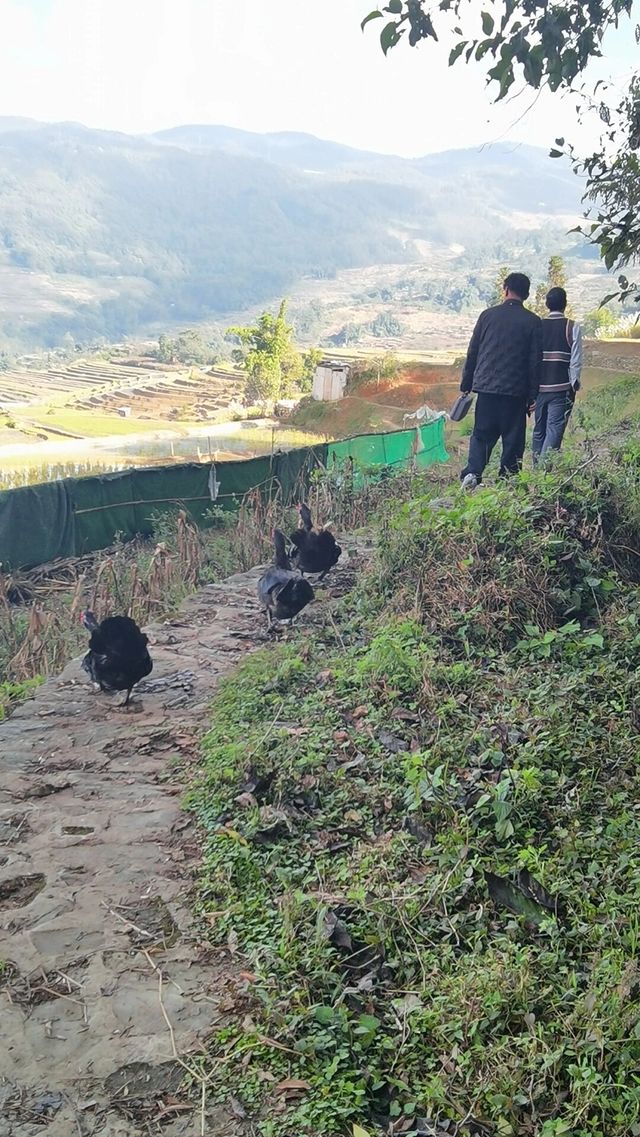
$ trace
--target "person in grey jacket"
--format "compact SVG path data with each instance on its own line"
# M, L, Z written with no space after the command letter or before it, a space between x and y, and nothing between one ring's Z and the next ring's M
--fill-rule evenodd
M504 283L504 302L481 313L471 339L462 375L461 392L477 392L474 429L470 440L468 462L461 475L464 488L475 488L481 481L484 470L499 439L503 442L499 475L515 474L521 469L526 441L526 418L534 410L539 388L542 364L542 320L523 306L530 293L530 280L526 275L516 272L508 275Z
M533 435L533 459L535 464L549 451L560 450L565 430L580 386L583 361L582 331L580 326L566 317L567 295L563 287L554 287L547 293L546 304L550 314L543 321L543 362L539 394L536 404L535 424Z

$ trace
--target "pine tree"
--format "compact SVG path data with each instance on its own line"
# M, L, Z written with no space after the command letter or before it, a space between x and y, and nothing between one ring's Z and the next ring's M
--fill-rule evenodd
M549 290L554 287L567 288L567 276L565 263L562 257L558 255L554 255L549 258L546 280L537 286L533 302L530 306L535 313L543 319L548 313L546 302L546 296Z
M502 266L499 271L498 277L496 278L492 295L491 304L496 305L502 303L504 299L504 281L509 274L509 270L508 266Z
M548 268L548 280L549 288L556 287L566 288L567 282L566 266L562 257L558 255L554 255L550 257Z
M531 309L540 317L542 318L548 314L545 301L549 286L548 282L542 282L538 284L533 301L530 305Z

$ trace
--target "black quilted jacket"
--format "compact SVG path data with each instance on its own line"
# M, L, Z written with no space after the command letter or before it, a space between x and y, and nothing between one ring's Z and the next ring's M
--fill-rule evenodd
M484 311L479 317L471 339L462 375L461 390L524 397L533 401L538 394L542 365L542 320L516 300L508 300Z

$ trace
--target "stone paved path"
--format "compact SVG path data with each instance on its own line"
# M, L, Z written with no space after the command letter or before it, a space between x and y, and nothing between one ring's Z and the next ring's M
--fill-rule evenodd
M119 709L120 696L94 695L76 659L0 727L0 1137L198 1137L234 1137L240 1123L201 1099L197 1081L190 1094L181 1089L186 1063L191 1069L214 1026L243 1011L246 994L239 967L198 940L191 913L192 870L199 851L191 820L180 808L185 771L195 759L216 684L248 650L269 641L254 593L258 569L202 590L184 603L176 619L149 627L154 673L138 688L130 710ZM330 593L340 594L352 583L357 559L345 555L331 579ZM311 623L322 617L319 603L300 618Z
M254 595L257 570L203 590L183 604L177 619L149 628L155 671L141 687L130 710L118 709L119 698L93 694L76 660L0 727L0 1137L124 1137L161 1131L167 1137L201 1133L202 1112L177 1091L184 1072L177 1058L196 1054L210 1031L233 1007L239 987L223 961L197 942L191 923L189 863L197 854L189 816L181 811L180 769L194 759L215 684L249 648L266 640ZM232 1132L224 1118L207 1109L206 1135Z

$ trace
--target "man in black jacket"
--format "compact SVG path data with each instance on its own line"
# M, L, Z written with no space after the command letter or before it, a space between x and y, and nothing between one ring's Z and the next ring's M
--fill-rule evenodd
M521 468L526 439L526 416L533 411L538 393L542 364L542 320L523 306L530 293L530 280L525 274L511 273L504 282L504 302L483 312L479 317L471 339L462 375L461 392L477 392L474 429L470 441L468 462L461 475L465 488L474 488L481 482L483 473L498 439L502 441L500 475L516 474Z

